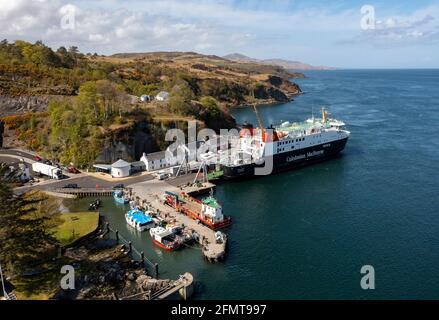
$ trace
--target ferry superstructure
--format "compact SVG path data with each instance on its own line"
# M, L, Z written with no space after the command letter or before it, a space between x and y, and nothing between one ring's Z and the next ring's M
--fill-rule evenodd
M264 129L260 127L255 129L250 125L243 128L240 133L240 137L235 142L228 157L222 161L221 166L226 179L246 178L258 175L265 175L287 170L333 157L340 153L345 147L350 135L349 131L345 129L345 122L328 118L326 110L322 107L322 118L318 119L313 117L301 123L284 122L280 126ZM268 169L272 160L272 170ZM266 166L267 170L259 171Z

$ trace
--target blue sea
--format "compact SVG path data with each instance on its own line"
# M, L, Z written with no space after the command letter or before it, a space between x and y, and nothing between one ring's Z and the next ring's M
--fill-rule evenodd
M233 226L226 230L230 239L228 255L224 263L212 264L204 261L199 250L195 248L171 253L163 252L152 246L147 235L130 234L123 221L123 209L115 208L106 213L114 221L120 224L121 233L131 237L135 246L159 264L162 277L175 277L186 271L192 272L197 282L196 299L439 299L439 70L339 70L306 72L307 79L291 79L299 84L305 93L286 104L259 107L259 113L266 125L289 121L302 121L318 113L321 106L325 106L332 117L345 121L351 137L341 157L301 169L243 182L226 183L218 186L216 196L223 205L225 213L233 217ZM363 290L359 284L363 275L359 272L364 265L374 266L375 274L375 290ZM235 109L233 114L239 122L257 122L252 109Z

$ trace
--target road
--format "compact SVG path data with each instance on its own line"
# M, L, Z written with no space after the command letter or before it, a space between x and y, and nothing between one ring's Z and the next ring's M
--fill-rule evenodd
M5 157L19 160L23 159L24 161L25 162L31 164L35 162L32 158L35 154L31 152L17 149L0 149L0 156L1 158L5 158Z
M116 185L121 184L127 186L137 183L154 179L151 175L141 175L135 176L125 179L122 181L113 181L106 179L101 179L84 172L79 174L69 174L66 179L59 180L41 179L40 182L32 185L26 185L22 187L15 188L13 192L20 193L24 193L33 189L44 190L52 190L57 188L61 188L68 184L74 183L83 188L111 188ZM9 164L15 163L19 160L23 159L25 162L30 164L35 162L32 158L35 154L31 152L17 149L0 149L0 161Z

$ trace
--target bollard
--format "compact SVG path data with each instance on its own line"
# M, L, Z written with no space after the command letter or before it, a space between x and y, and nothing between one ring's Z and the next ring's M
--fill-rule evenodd
M108 221L106 224L106 227L107 233L110 233L110 225Z
M159 268L158 263L154 263L155 273L155 278L158 279L159 272L158 268L158 266Z
M139 254L141 254L141 262L144 267L144 252L143 251Z
M119 234L118 230L115 231L116 239L118 242L119 240Z
M130 240L128 244L129 244L129 253L131 253L132 249L132 243Z

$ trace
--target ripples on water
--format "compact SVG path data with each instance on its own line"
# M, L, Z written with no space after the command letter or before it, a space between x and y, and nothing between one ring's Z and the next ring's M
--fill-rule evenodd
M317 117L321 105L327 106L331 116L345 121L352 135L343 154L340 158L298 170L244 182L228 183L218 186L217 195L226 213L232 215L234 223L227 231L230 237L229 253L224 263L210 264L204 261L199 250L191 249L170 253L161 251L152 245L148 235L133 236L133 244L154 261L160 262L161 277L175 277L186 271L192 272L198 282L196 299L321 299L414 298L439 298L439 272L437 266L439 259L439 178L438 173L439 141L439 71L417 70L407 71L396 70L392 71L350 71L306 72L308 78L296 80L306 93L289 104L259 107L260 116L267 124L285 121L302 121L311 116L312 110ZM376 272L376 290L366 292L360 289L360 268L366 264L374 265ZM118 224L122 234L130 234L123 219L124 209L114 207L110 200L106 205L105 213ZM233 114L241 123L245 121L257 123L252 109L236 109Z

